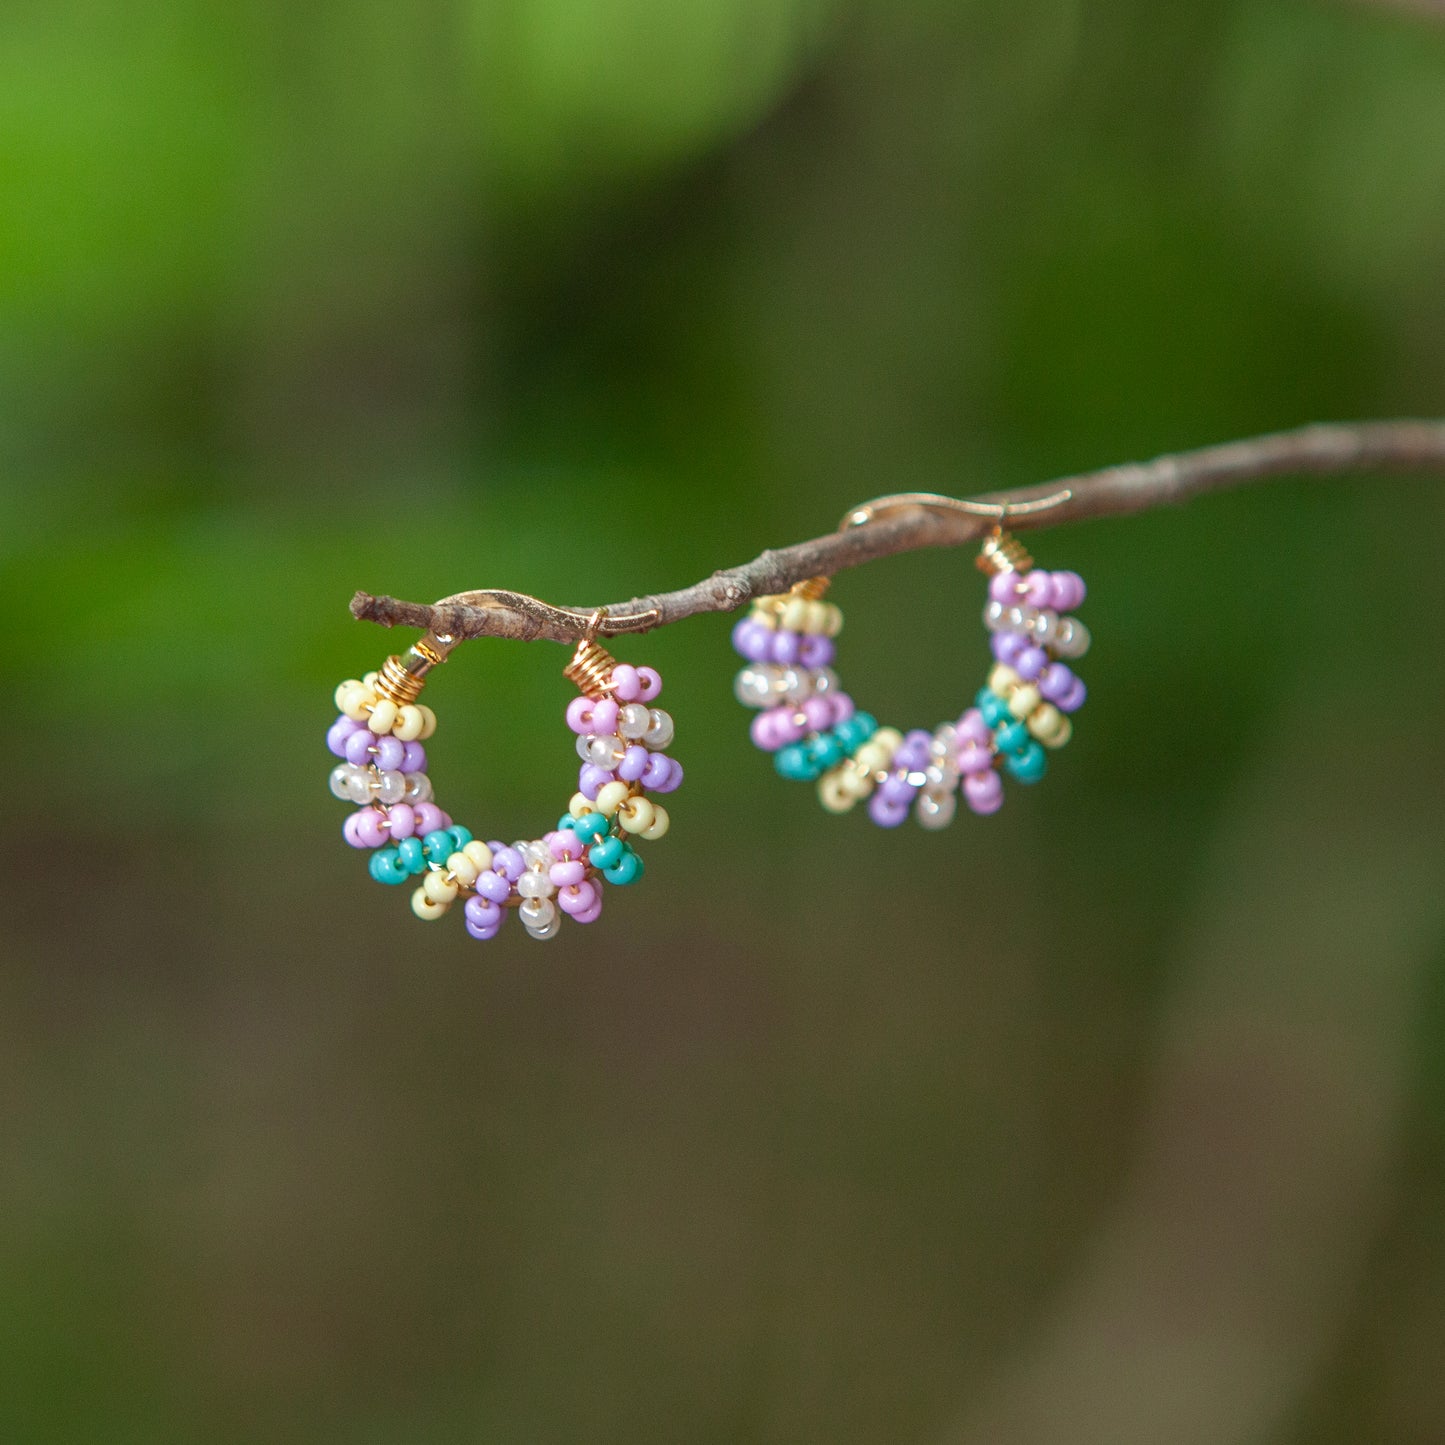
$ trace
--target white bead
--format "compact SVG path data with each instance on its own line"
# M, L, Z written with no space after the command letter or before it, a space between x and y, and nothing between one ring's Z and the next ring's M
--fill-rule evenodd
M334 796L343 801L351 800L350 781L353 770L353 765L344 763L332 769L329 778L329 784L330 790Z
M428 776L424 773L419 772L406 775L407 788L405 802L414 803L429 801L433 798L433 787Z
M517 892L525 899L548 899L556 890L547 874L539 870L528 868L517 881Z
M650 723L643 736L643 740L647 747L654 750L663 750L674 740L675 730L673 719L666 711L654 708L650 714Z
M1003 624L1005 608L1003 604L997 601L990 600L983 609L983 621L986 628L990 631L997 631Z
M528 928L542 929L557 916L557 906L548 898L536 895L523 894L523 901L518 910L520 916Z
M555 860L546 844L539 840L522 841L513 845L523 857L528 867L535 870L549 870Z
M841 684L837 672L830 666L825 666L814 670L812 682L814 694L821 695L836 693L841 690Z
M538 926L526 925L526 930L531 938L542 941L555 937L560 930L561 922L561 914L553 914L546 924Z
M590 760L589 750L593 735L582 734L577 737L575 748L578 756L584 763Z
M358 804L366 804L372 800L373 777L369 769L357 767L354 768L348 781L348 792L349 800Z
M1068 658L1080 658L1086 654L1091 644L1091 636L1085 624L1073 617L1064 617L1059 622L1054 646L1057 653Z
M615 735L591 737L588 743L587 760L598 767L609 770L615 768L625 754L625 744Z
M1058 615L1051 610L1046 609L1036 612L1032 622L1032 631L1034 638L1039 645L1047 647L1055 641L1059 622Z
M919 824L926 829L936 830L945 827L953 820L956 810L956 795L952 789L926 787L921 791L915 806L915 816Z
M380 771L378 775L377 797L380 802L387 805L398 803L404 800L407 789L406 775L396 771Z
M796 705L804 701L814 693L814 674L808 669L790 667L779 670L777 680L777 693L781 701Z
M623 707L619 713L618 732L621 738L631 740L641 739L645 734L650 724L649 710L644 704L630 703Z
M737 699L743 706L759 708L768 706L772 699L773 680L760 668L748 667L741 670L735 678L734 691Z

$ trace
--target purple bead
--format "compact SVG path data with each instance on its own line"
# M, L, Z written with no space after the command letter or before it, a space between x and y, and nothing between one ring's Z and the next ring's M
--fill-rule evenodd
M665 758L668 769L667 775L658 783L652 786L654 791L661 793L670 793L676 790L683 780L683 771L681 766L675 759Z
M1005 571L994 575L989 584L988 591L990 599L1004 606L1014 605L1018 601L1019 579L1014 571Z
M345 744L345 754L348 761L357 766L365 766L372 762L371 750L377 739L367 729L363 728L349 736Z
M649 750L637 743L628 747L616 770L617 777L623 781L632 782L642 779L650 755Z
M1077 711L1083 704L1086 699L1087 691L1082 680L1075 676L1067 693L1058 700L1058 705L1063 711L1071 713Z
M615 780L613 773L594 764L583 764L579 773L579 791L591 801L595 801L597 794L603 786Z
M1036 646L1028 646L1019 651L1015 660L1012 664L1019 677L1026 681L1035 681L1049 661L1046 651Z
M359 832L361 813L353 813L346 818L343 825L343 835L346 842L354 848L363 848L369 846L364 840Z
M905 737L895 752L892 766L909 771L921 771L926 768L931 760L931 735L924 730L912 730Z
M525 868L525 861L519 851L499 841L489 841L488 846L493 856L492 870L508 881L514 881L520 877Z
M413 740L403 743L403 757L400 769L403 773L426 772L427 760L425 750L421 742Z
M346 742L358 729L365 730L365 725L345 715L340 715L329 729L326 737L328 749L337 757L346 757Z
M485 895L469 897L464 906L464 914L470 931L477 929L491 929L494 933L503 920L503 912L498 902ZM482 876L497 877L489 871ZM489 934L474 933L474 936L492 936Z
M1055 662L1046 668L1039 677L1038 684L1041 695L1050 701L1061 705L1061 700L1068 694L1075 677L1065 663Z
M978 708L970 707L959 719L957 725L957 736L959 743L971 742L987 748L992 742L992 731L984 720Z
M379 738L375 741L377 766L384 770L390 771L399 769L404 761L405 746L400 739L388 735Z
M433 832L450 825L444 821L445 813L433 802L424 802L413 805L415 834L423 837L428 833Z
M991 634L991 649L996 659L1005 665L1012 666L1016 657L1028 644L1028 638L1023 634L1015 631L1003 630Z
M916 790L903 774L894 772L890 774L879 786L875 796L884 800L891 805L899 805L906 808L913 798Z
M1085 599L1086 589L1082 576L1074 572L1062 571L1051 574L1050 599L1049 604L1056 612L1063 613L1078 607Z
M801 637L799 644L798 661L800 665L810 668L818 668L830 665L834 661L835 647L833 639L823 634L809 634Z
M476 891L482 898L498 904L504 903L511 893L511 882L494 869L483 870L478 876L475 885Z
M810 696L804 700L799 709L805 718L808 728L814 732L819 732L831 726L834 719L833 702L828 694Z
M745 618L733 628L732 639L736 651L748 661L761 662L766 660L771 644L772 632L765 625L753 618Z
M663 753L654 753L649 756L640 781L645 788L665 791L662 785L670 774L670 759Z
M790 631L780 630L773 634L769 652L770 660L778 665L789 666L795 665L799 661L800 647L799 635Z
M878 826L887 828L896 827L906 820L908 813L908 803L890 803L882 794L881 789L872 795L869 801L869 814Z

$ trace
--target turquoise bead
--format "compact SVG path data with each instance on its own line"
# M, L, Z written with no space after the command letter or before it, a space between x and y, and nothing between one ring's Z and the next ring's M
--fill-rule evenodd
M614 836L608 836L593 845L589 851L589 858L594 867L604 870L614 865L619 859L623 858L628 850L622 840Z
M1028 746L1016 753L1005 757L1005 765L1014 778L1022 783L1029 784L1036 782L1043 777L1047 769L1047 760L1043 748L1035 741L1031 741Z
M1024 750L1031 740L1029 732L1025 723L1015 720L1000 728L995 735L996 744L1000 751L1009 754L1018 753Z
M613 864L603 869L604 877L613 884L624 885L632 883L641 878L643 871L642 858L630 849L625 849L621 857Z
M422 841L422 846L426 859L431 862L442 863L453 849L453 840L448 830L436 830L426 835Z
M808 780L816 775L811 766L807 751L802 744L792 744L780 749L774 754L774 765L777 772L785 778L796 780Z
M985 687L976 695L976 703L986 723L992 728L1011 720L1006 702L990 688Z
M559 819L556 825L556 831L574 830L575 826L575 821L570 812L562 815Z
M394 848L386 848L374 852L369 863L369 870L373 878L382 883L395 886L406 881L408 874L401 865L398 856L398 850Z
M857 712L841 726L848 726L856 730L857 740L853 746L857 746L868 740L877 731L878 725L874 716L865 712Z
M422 841L413 836L400 841L397 846L400 864L408 874L417 875L426 869L426 861Z
M606 833L611 825L609 819L601 813L594 812L584 814L573 821L571 827L581 841L585 843Z
M810 760L813 766L815 777L840 762L845 754L845 748L836 736L829 734L822 734L814 740L809 750Z
M451 851L461 851L468 842L472 841L473 836L468 829L460 825L454 825L447 830L452 836L455 841L455 848Z

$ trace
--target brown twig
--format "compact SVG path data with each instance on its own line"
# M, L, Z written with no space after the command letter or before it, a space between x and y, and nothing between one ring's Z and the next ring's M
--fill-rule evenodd
M1396 420L1350 424L1321 424L1091 472L1008 493L990 493L975 500L993 506L1019 506L1066 493L1045 510L1009 518L1009 530L1018 531L1091 518L1124 515L1253 482L1284 476L1340 474L1360 470L1445 470L1445 421ZM810 576L832 574L882 557L919 549L963 545L988 531L990 517L911 506L883 514L876 520L762 554L751 562L723 570L689 587L608 606L612 613L657 612L648 630L703 613L733 611L757 596L780 592ZM449 634L458 641L483 636L575 643L583 633L582 621L501 606L479 607L451 601L428 605L356 592L350 607L355 617L388 626L403 625ZM585 619L595 608L587 606L570 609Z

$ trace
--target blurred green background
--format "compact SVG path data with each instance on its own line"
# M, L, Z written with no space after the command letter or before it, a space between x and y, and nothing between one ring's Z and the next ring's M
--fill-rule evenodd
M34 775L13 761L0 992L0 1441L93 1445L449 1445L453 1442L956 1442L1091 1445L1445 1441L1445 950L1439 481L1363 478L1287 483L1040 537L1039 560L1087 575L1091 702L1046 785L939 835L829 817L749 748L724 617L696 619L618 650L663 670L688 778L645 884L548 946L421 925L342 842L323 743L335 682L375 666L399 641L347 616L353 588L422 599L487 585L583 604L666 588L828 527L859 498L908 486L967 493L1318 419L1445 412L1445 24L1382 5L1335 3L525 0L440 4L8 1L0 13L0 583L13 740L35 728L53 751ZM435 677L432 769L444 804L484 837L534 836L571 792L562 648L480 642ZM962 554L897 558L842 577L843 675L864 706L907 727L955 715L982 677L981 583Z

